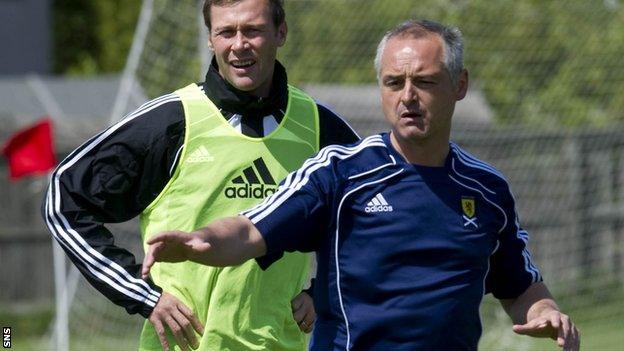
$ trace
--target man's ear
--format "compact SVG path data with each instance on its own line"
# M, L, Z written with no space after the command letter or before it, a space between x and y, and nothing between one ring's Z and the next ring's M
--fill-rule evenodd
M457 86L456 100L458 101L463 99L466 95L467 94L469 78L468 72L465 68L460 74L458 79Z
M284 45L285 44L288 30L288 27L286 21L285 21L278 27L277 31L278 39L278 47L280 47Z

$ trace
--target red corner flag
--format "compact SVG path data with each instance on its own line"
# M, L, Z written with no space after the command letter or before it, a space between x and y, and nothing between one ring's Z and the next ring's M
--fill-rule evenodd
M54 147L52 139L52 122L48 116L32 126L28 127L13 134L3 147L2 152L7 158L9 166L11 179L16 180L22 177L33 174L45 174L56 165Z

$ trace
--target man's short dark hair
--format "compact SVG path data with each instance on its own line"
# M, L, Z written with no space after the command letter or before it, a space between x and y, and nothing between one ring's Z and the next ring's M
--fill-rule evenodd
M204 20L205 24L209 30L211 30L210 15L212 6L222 6L233 5L244 0L205 0L203 7L203 12ZM268 0L272 14L272 18L276 29L285 21L285 13L283 5L283 0Z

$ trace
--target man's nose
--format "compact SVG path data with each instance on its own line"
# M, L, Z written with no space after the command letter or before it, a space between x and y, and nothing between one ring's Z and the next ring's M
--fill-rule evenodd
M401 97L401 101L406 105L413 102L413 101L417 100L417 96L414 85L410 82L406 82L403 88Z
M247 39L241 31L238 31L234 39L234 44L233 42L232 49L235 50L243 50L247 49L248 45Z

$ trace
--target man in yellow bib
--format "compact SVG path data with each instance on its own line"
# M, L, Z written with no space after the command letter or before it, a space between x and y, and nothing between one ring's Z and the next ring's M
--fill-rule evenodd
M297 88L288 85L285 69L276 59L277 50L286 40L287 30L282 0L206 0L203 10L205 21L210 31L209 45L215 54L204 83L196 83L148 102L71 153L54 171L42 210L50 231L91 284L113 302L124 307L130 313L138 313L147 318L139 341L141 350L284 350L304 350L307 346L304 331L309 332L315 317L310 298L301 291L308 275L309 258L301 254L288 254L265 272L254 262L227 268L215 268L194 264L161 264L153 267L151 279L141 280L141 267L130 252L115 245L112 234L103 224L124 221L140 215L142 237L144 242L153 234L172 229L195 230L218 218L235 214L275 192L279 181L320 148L327 145L350 143L357 140L357 135L341 118Z

